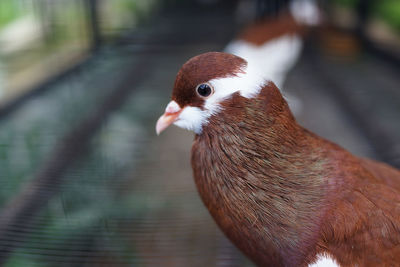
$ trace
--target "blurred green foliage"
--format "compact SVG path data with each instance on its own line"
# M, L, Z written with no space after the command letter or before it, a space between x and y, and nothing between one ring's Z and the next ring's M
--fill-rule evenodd
M138 24L145 22L145 20L151 17L151 15L157 7L160 2L159 0L116 0L112 1L107 1L99 2L99 13L102 19L99 25L102 33L103 39L112 39L120 34L121 31L134 28Z
M23 10L21 10L20 6L18 2L19 1L11 0L1 0L0 3L0 29L5 25L12 21L23 14L24 14Z
M376 6L377 7L373 8L378 16L382 18L390 25L398 31L400 32L400 1L398 0L385 0L381 1L376 1Z
M371 15L379 18L398 31L400 31L400 0L378 0L376 1L370 1L371 6L369 11ZM350 8L354 10L356 9L359 2L364 0L333 0L333 3L343 7Z
M0 33L12 22L22 22L14 24L12 29L8 28L7 35L2 40L10 49L0 48L0 55L5 73L10 75L4 76L6 92L8 92L7 84L16 84L12 81L24 80L26 77L16 77L27 70L36 68L39 63L46 64L59 54L66 59L59 61L62 69L62 63L69 61L64 51L72 52L71 58L78 57L86 53L90 53L92 45L92 23L96 24L100 32L101 41L106 43L117 38L126 31L131 31L139 24L150 17L161 4L161 0L130 0L94 1L97 3L98 21L92 21L87 0L59 1L37 0L0 0ZM19 90L19 88L11 88L10 90ZM58 68L53 64L52 68ZM32 71L37 75L37 71Z

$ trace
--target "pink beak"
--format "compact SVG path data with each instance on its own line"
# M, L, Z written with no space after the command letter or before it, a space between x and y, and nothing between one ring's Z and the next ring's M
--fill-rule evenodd
M165 112L158 120L156 124L156 130L157 136L169 126L177 120L182 110L178 104L174 101L171 101L167 106Z

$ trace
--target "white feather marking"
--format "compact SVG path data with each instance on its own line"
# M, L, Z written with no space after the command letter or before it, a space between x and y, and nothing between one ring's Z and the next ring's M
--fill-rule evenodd
M317 256L317 261L314 263L309 265L309 267L339 267L339 266L334 259L331 258L324 254L320 254L318 255Z
M321 13L319 9L315 0L294 0L296 1L291 1L289 8L291 13L295 19L298 23L307 25L311 26L315 26L319 24L321 21Z
M249 61L247 66L243 73L239 73L234 76L227 77L214 79L208 82L214 87L215 93L205 101L205 108L209 110L213 113L217 112L219 110L218 103L231 96L233 93L238 92L244 97L251 98L257 95L268 79L265 78Z
M236 76L229 76L229 77L213 79L207 82L214 88L214 94L205 100L205 103L202 109L196 107L188 106L183 109L178 118L174 123L175 125L185 129L193 131L199 135L202 131L202 127L208 123L210 116L217 114L222 108L220 104L222 101L232 96L235 92L239 92L243 97L250 98L255 97L268 80L259 74L258 70L249 63L242 73L237 73Z
M202 130L202 125L206 123L208 120L208 113L201 109L197 107L187 106L182 111L178 117L178 119L173 124L177 126L194 132L197 134L200 134Z
M287 34L267 42L262 45L258 46L243 40L231 41L225 49L226 52L236 55L244 59L255 68L258 68L259 72L270 79L281 89L282 84L286 77L287 73L294 65L299 57L303 43L300 36L292 34L292 35Z

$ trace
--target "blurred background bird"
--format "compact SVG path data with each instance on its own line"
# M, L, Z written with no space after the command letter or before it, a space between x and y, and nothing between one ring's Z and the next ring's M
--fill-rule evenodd
M293 1L283 1L269 2L257 1L241 1L239 5L238 14L238 19L245 21L249 21L249 17L253 18L258 17L258 21L248 24L241 33L225 47L224 51L236 55L245 59L255 65L272 81L279 87L283 89L283 84L288 73L299 59L304 40L302 39L309 30L322 22L322 14L315 0L295 0ZM300 99L286 92L285 95L294 114L300 113L302 108L302 103ZM251 10L246 14L241 10Z

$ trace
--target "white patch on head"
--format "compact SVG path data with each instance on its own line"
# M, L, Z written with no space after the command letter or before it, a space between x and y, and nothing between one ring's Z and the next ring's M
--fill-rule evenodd
M339 266L334 259L331 258L324 254L320 254L318 255L317 256L317 261L314 263L309 265L309 267L339 267Z
M245 73L238 73L234 76L213 79L207 82L213 87L215 91L213 95L206 99L204 107L212 113L218 112L220 108L218 104L238 91L242 97L251 98L257 96L257 95L265 84L270 80L266 78L266 76L261 74L258 69L254 67L250 62L247 66L243 71Z
M248 65L241 72L234 75L223 78L218 78L207 81L214 89L214 94L205 100L205 103L202 110L201 108L188 106L184 108L174 123L177 126L193 131L197 134L200 134L204 125L208 123L208 119L222 110L220 103L234 94L234 93L239 92L241 96L248 98L254 97L259 93L262 88L268 81L265 76L260 74L257 69L248 63Z
M244 59L261 73L272 80L280 89L284 81L289 70L292 68L299 58L303 43L299 35L291 34L287 34L268 41L261 45L256 45L243 40L236 40L229 43L225 49L226 52L236 55Z

